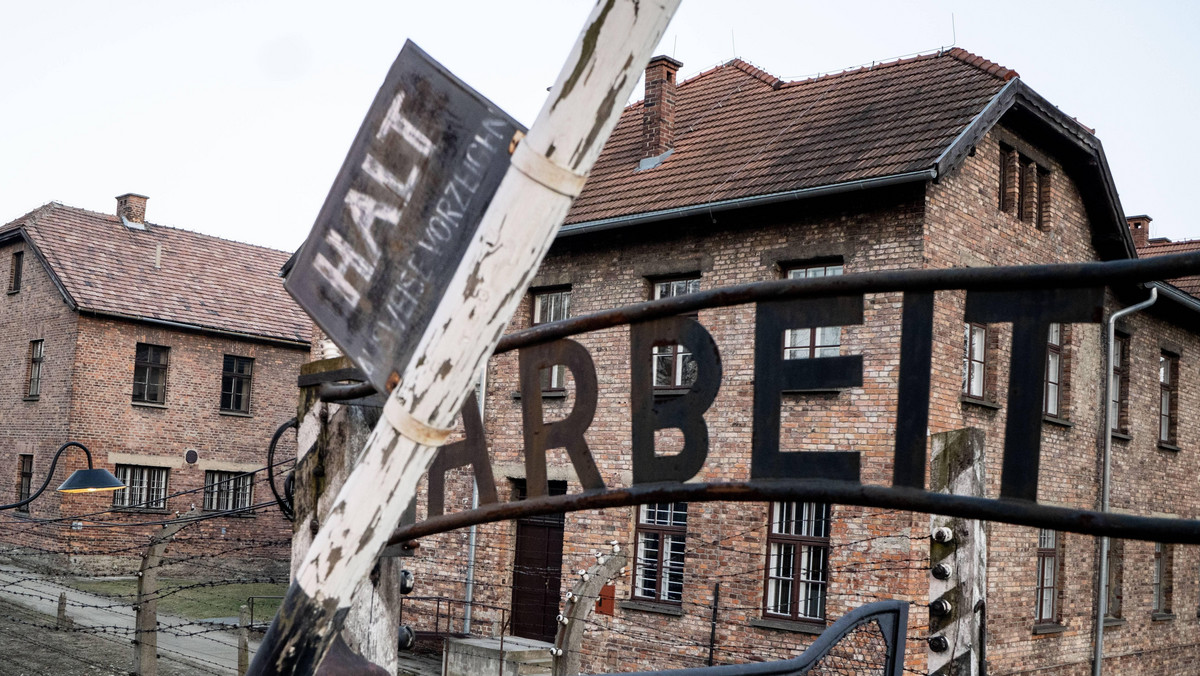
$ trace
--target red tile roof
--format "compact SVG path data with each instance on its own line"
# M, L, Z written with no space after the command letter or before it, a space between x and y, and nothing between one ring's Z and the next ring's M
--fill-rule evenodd
M1138 258L1147 258L1162 255L1200 251L1200 239L1172 242L1166 239L1151 239L1146 246L1137 248ZM1167 282L1190 295L1200 297L1200 275L1168 280Z
M1016 73L958 48L936 54L930 54L806 80L785 83L756 67L737 59L680 83L676 95L674 152L660 166L637 173L642 154L642 101L627 107L565 222L572 224L887 176L931 168L939 156Z
M147 224L145 230L128 229L117 216L50 203L1 227L0 234L22 227L80 310L174 322L196 327L306 343L311 339L311 321L285 291L278 271L290 254L279 251L169 227ZM161 265L155 269L156 255Z

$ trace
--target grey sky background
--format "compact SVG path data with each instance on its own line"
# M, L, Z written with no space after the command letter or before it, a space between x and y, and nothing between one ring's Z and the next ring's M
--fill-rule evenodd
M115 209L114 196L128 191L149 195L148 221L288 250L303 242L377 88L406 38L413 40L462 79L524 123L531 124L593 4L579 0L479 2L341 1L55 2L0 4L0 222L6 222L50 200L107 213ZM685 78L737 56L788 80L954 45L1018 71L1028 84L1068 114L1094 129L1103 143L1126 213L1152 215L1152 237L1200 238L1200 222L1190 206L1200 154L1200 134L1193 119L1200 108L1200 2L1037 2L973 3L927 0L880 2L684 1L657 51L682 60Z

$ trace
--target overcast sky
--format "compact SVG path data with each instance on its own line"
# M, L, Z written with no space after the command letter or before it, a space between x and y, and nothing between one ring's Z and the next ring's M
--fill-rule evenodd
M407 37L523 123L530 125L592 6L589 1L343 1L63 2L5 2L0 22L0 224L49 201L113 213L116 195L130 191L149 195L148 221L288 250L303 242L370 102ZM901 2L797 2L684 0L658 51L682 60L684 78L737 56L785 79L796 79L954 44L1020 72L1024 81L1068 114L1095 129L1104 145L1126 213L1153 216L1152 236L1200 238L1200 223L1189 204L1194 193L1200 137L1194 118L1200 106L1200 2L1049 2L959 3L940 0Z

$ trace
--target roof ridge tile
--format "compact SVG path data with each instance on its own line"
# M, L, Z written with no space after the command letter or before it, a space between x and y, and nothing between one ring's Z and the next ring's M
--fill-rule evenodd
M949 55L967 64L977 68L1004 81L1020 77L1018 72L991 61L983 57L974 54L960 47L952 47L944 53Z
M779 89L784 83L784 81L762 69L740 58L734 58L726 64L744 72L758 79L775 90Z

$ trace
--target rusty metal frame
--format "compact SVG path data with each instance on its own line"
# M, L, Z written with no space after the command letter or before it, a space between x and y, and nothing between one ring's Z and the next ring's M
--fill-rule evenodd
M753 502L780 500L804 500L931 513L1095 535L1169 543L1200 544L1200 520L1152 517L1041 505L1027 496L1028 482L1015 481L1018 495L1004 494L998 499L930 493L915 478L924 474L923 444L920 465L903 466L898 453L894 485L865 485L853 480L776 478L714 483L642 483L620 488L585 487L585 492L558 496L535 495L521 502L485 504L474 510L436 516L419 523L403 525L392 533L388 545L407 544L421 537L478 524L548 514L631 506L645 503L675 500ZM901 292L917 301L921 312L931 312L933 291L966 290L991 299L988 306L978 301L975 312L997 313L996 306L1010 300L1014 291L1041 291L1029 311L1045 316L1045 304L1069 296L1056 294L1056 290L1079 290L1094 303L1106 286L1130 285L1185 276L1200 271L1200 252L1142 260L1010 267L894 271L812 279L782 280L739 285L632 305L533 327L502 338L496 353L529 348L578 334L727 306L805 298L832 299L860 294ZM911 340L902 342L902 367L909 353L929 349ZM1076 302L1074 313L1086 304ZM910 319L906 311L904 321L907 329Z

